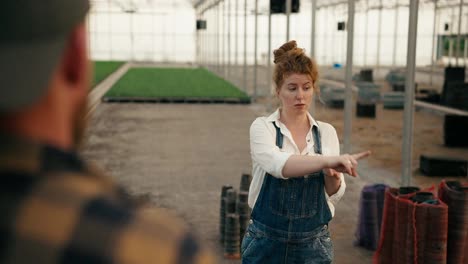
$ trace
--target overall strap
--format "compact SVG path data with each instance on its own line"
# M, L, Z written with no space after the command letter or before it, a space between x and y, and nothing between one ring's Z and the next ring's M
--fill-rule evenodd
M320 154L322 154L321 137L320 132L317 125L313 125L312 132L313 132L314 142L314 149L315 153Z
M322 154L321 137L320 132L317 125L313 125L312 129L314 140L314 149L315 153L320 154ZM276 130L276 146L277 146L281 149L283 146L283 136L280 129L276 124L274 121L273 124Z
M276 130L276 146L278 146L281 150L283 146L283 136L281 132L279 127L277 126L275 122L273 122L273 124Z

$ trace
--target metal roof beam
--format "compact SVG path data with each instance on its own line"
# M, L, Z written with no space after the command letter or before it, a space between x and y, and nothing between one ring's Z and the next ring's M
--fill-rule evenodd
M461 5L458 3L454 3L454 4L438 5L438 9L437 7L438 10L450 8L454 8L457 7L457 8ZM468 6L468 3L465 3L464 2L463 7Z
M317 5L317 9L331 7L335 6L348 4L348 1L340 1L342 2L330 3L332 4Z
M215 1L211 4L207 6L198 12L198 14L202 14L206 11L217 5L221 2L225 0L217 0Z

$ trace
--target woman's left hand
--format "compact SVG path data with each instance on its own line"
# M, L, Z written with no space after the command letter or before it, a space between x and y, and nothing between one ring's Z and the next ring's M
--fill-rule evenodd
M329 168L325 168L324 171L325 175L331 177L337 177L337 179L340 175L340 172L337 171L333 169Z

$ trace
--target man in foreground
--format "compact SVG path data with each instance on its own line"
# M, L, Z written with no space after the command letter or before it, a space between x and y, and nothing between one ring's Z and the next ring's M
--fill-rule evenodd
M85 24L85 17L89 9L89 0L6 0L0 9L0 121L0 263L213 263L212 257L183 225L164 211L154 211L149 215L136 208L133 202L118 185L92 168L82 160L76 151L83 136L86 125L85 115L87 111L86 103L90 82L90 65L88 61L87 35Z

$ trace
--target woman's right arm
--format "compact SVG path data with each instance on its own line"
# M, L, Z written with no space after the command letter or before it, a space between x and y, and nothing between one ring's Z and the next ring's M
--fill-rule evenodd
M332 164L333 160L339 157L324 156L318 155L314 156L292 155L285 164L283 168L282 175L286 178L297 177L301 177L305 175L317 172L325 168L330 168Z
M250 147L252 160L257 163L263 169L268 173L275 177L284 179L282 172L285 164L292 154L282 151L275 145L276 135L273 131L273 134L269 128L268 130L268 125L273 125L268 123L262 118L257 118L252 124L250 128Z
M310 156L292 155L287 161L284 166L282 175L286 178L295 177L299 177L315 172L319 171L326 168L330 168L342 173L346 173L352 176L356 177L357 175L356 169L358 164L357 160L364 158L370 155L370 151L366 151L361 153L351 154L345 154L337 156Z
M250 128L250 143L252 159L256 162L266 171L270 174L276 177L285 179L286 178L299 177L319 171L325 168L332 168L340 172L346 173L353 176L357 176L355 169L357 165L357 159L368 156L371 152L365 152L352 155L346 154L338 156L323 156L319 155L315 156L294 155L294 154L281 151L275 144L275 135L267 127L268 123L258 117L252 124Z

